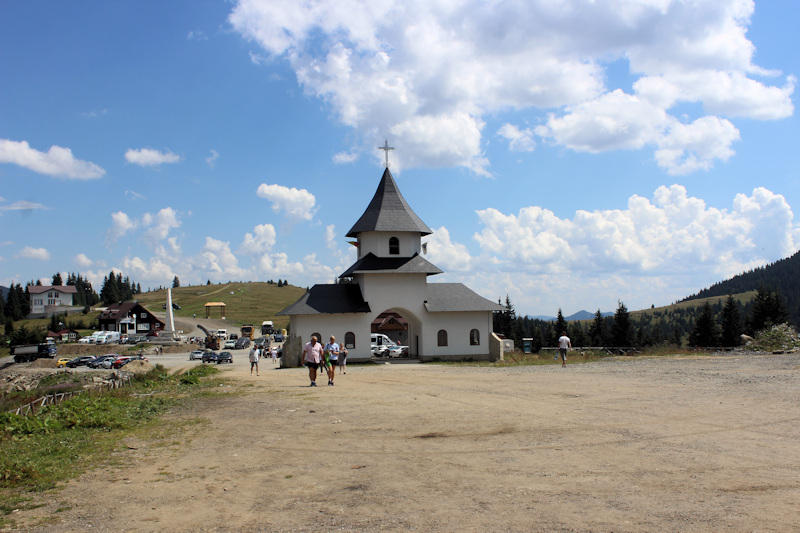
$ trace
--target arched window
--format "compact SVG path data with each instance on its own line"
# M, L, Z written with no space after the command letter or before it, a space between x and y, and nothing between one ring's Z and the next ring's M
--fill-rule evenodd
M347 349L354 349L355 347L355 336L353 332L346 332L344 338L344 344Z
M480 337L479 330L477 329L472 329L470 332L470 345L474 346L479 345L480 345Z
M391 237L389 240L389 254L392 255L399 255L400 251L399 239L396 237Z
M448 340L447 331L442 329L438 331L437 338L438 342L438 346L448 346Z

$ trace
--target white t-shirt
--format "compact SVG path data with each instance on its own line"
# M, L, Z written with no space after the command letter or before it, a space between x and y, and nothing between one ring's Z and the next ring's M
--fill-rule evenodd
M570 341L569 337L565 336L561 336L558 340L560 349L568 349L570 345Z

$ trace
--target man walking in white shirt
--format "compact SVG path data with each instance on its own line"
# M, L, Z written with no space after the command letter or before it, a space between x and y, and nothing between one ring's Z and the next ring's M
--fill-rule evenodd
M572 348L571 341L564 331L558 341L559 354L562 360L562 367L566 367L566 361L567 351Z

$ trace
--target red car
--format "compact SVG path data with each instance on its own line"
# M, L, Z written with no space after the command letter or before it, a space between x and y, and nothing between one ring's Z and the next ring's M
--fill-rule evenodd
M146 362L149 361L143 356L121 356L115 360L112 364L112 368L117 369L121 368L128 363L133 360L142 360Z

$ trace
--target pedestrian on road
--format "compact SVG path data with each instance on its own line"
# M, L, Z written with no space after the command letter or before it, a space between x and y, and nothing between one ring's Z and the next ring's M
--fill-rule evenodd
M563 331L561 337L559 337L558 342L559 354L562 360L562 367L566 367L566 363L567 351L572 348L571 342L570 338L566 335L566 331Z
M339 344L335 342L335 337L331 335L328 343L325 347L325 351L328 355L328 365L327 369L328 379L328 386L334 386L334 381L336 366L338 366L338 361L340 350Z
M250 367L250 374L253 375L253 369L255 368L257 377L259 374L259 369L258 365L259 361L260 353L257 347L253 347L249 353Z
M312 335L310 341L305 344L303 351L303 364L308 367L309 371L310 386L315 387L316 383L317 370L321 361L323 353L323 348L321 344L317 342L317 337Z
M346 374L346 360L348 352L346 347L343 343L340 348L340 353L338 361L339 371L340 374Z
M276 364L277 362L277 347L273 346L271 349L271 356L273 364Z

